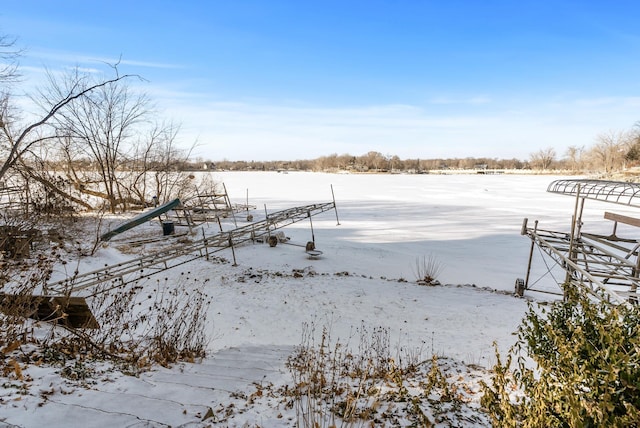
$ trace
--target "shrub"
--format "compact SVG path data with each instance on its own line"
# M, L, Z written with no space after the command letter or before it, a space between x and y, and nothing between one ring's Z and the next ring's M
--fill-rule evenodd
M426 427L446 423L450 426L464 426L469 424L486 422L486 415L474 410L467 386L463 384L460 368L450 369L445 358L444 365L435 355L430 359L422 360L421 351L398 348L394 358L388 328L378 327L370 330L363 324L357 331L360 339L355 347L331 339L328 329L324 327L317 341L314 326L305 325L302 343L288 359L286 365L292 377L292 382L280 390L286 401L286 406L295 410L296 416L295 426L319 428L362 426L415 426Z
M443 268L442 263L432 254L427 255L417 259L413 270L417 283L423 285L433 285L438 284L438 278Z
M183 273L177 283L169 283L167 279L152 281L143 280L127 288L118 287L109 282L104 283L94 290L94 297L89 304L100 326L99 330L86 331L72 330L74 348L86 353L90 353L109 358L124 365L127 369L134 372L153 364L168 366L179 361L193 362L204 357L209 340L207 335L208 327L207 313L211 300L201 289L202 282Z
M568 287L567 300L553 304L549 309L537 310L531 305L519 329L518 342L510 352L506 362L502 364L498 355L491 386L485 384L482 402L492 419L494 426L550 427L561 426L636 426L640 418L640 311L637 306L613 306L603 301L596 302L588 296ZM518 358L512 374L508 372L513 356ZM527 356L535 363L535 368L529 367ZM514 391L518 391L522 394L514 399Z
M86 301L99 326L98 329L71 327L64 321L69 314L66 307L58 307L46 318L48 322L35 321L27 318L41 311L37 308L46 298L41 294L49 280L55 262L60 261L57 252L11 265L12 282L0 286L0 364L10 358L26 344L35 344L42 355L58 355L54 359L63 362L69 360L109 359L130 373L136 373L154 364L168 366L179 361L193 362L204 357L209 341L207 332L210 328L207 317L210 299L203 290L203 281L184 273L174 284L166 280L143 280L130 287L123 287L116 283L106 282L93 288L91 295L86 296ZM70 296L68 291L60 294L61 298ZM22 359L26 361L39 357L31 357ZM46 362L53 359L42 357Z

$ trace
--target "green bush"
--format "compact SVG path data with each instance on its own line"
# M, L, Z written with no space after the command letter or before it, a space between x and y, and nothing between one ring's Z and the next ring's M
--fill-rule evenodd
M568 292L567 299L548 308L537 309L531 305L519 329L517 343L511 350L503 366L499 355L490 386L485 384L482 404L488 412L495 426L550 427L619 427L638 426L640 419L640 309L636 306L614 306L603 301L597 301L574 290ZM512 373L510 370L514 357L516 361Z

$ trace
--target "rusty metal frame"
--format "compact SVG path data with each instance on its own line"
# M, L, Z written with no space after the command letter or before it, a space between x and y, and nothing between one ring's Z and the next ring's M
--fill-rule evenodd
M77 274L60 281L49 283L43 291L43 295L75 295L78 291L90 289L100 284L108 283L107 289L119 288L169 269L176 267L200 258L208 258L213 253L227 249L233 250L235 246L269 235L276 230L330 210L336 210L335 201L295 207L267 214L264 220L255 222L210 236L206 236L190 243L177 245L164 250L88 272ZM107 290L101 288L100 293Z
M571 196L577 196L579 192L581 198L613 203L640 208L640 184L617 181L586 179L560 179L552 182L548 187L547 192Z
M531 239L532 243L524 289L529 289L529 276L534 246L538 247L557 264L563 268L566 274L564 283L558 284L562 289L567 286L580 287L598 298L617 304L639 303L640 297L640 238L620 238L615 235L617 222L614 222L614 233L609 236L584 233L582 217L584 202L588 199L640 208L640 184L615 181L597 180L564 179L553 181L548 187L547 192L576 197L576 202L570 231L562 232L539 229L537 220L534 227L529 227L528 219L524 219L521 234Z

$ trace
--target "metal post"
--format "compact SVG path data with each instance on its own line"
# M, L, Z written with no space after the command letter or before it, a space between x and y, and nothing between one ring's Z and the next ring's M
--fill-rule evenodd
M203 243L205 250L206 256L206 260L209 260L208 241L206 238L206 236L203 228L200 230L202 231L203 239Z
M580 215L580 219L578 218L578 214L580 198L581 185L578 184L576 195L576 200L574 209L574 213L572 219L570 241L568 256L570 261L575 262L576 257L574 254L574 248L576 235L576 231L577 225L581 220L581 212ZM572 273L572 269L567 265L565 280L565 287L569 285L571 279ZM565 299L566 297L566 291L565 294Z
M331 185L331 190L333 202L334 210L336 215L337 225L340 225L337 209L334 192L332 184Z
M268 220L268 215L267 211L266 204L264 204L265 218L265 224L267 228L267 236L270 237L270 231L271 231Z
M314 244L315 246L315 239L313 227L312 221L312 217L310 211L307 211L307 214L309 218L310 222L312 237L312 241Z
M230 233L229 236L229 240L228 240L230 248L231 248L232 252L233 260L234 262L232 266L236 267L237 265L236 257L234 247L232 237Z
M532 239L528 261L528 263L524 286L525 290L528 289L529 284L530 274L532 263L532 259L535 245L535 241ZM538 220L537 219L534 224L534 235L537 231L538 224ZM527 226L523 225L523 229ZM525 221L526 223L526 218Z
M232 206L231 205L230 198L229 198L225 183L223 183L223 187L225 194L225 200L228 205L231 212L235 227L238 228L235 216L235 213Z
M581 228L583 223L582 221L582 217L584 209L584 205L586 200L585 198L582 198L580 202L580 208L578 212L577 222L576 226L577 232L576 236L581 239Z

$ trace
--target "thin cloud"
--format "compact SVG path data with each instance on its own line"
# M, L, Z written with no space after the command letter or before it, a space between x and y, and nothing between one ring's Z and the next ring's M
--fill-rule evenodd
M35 51L30 51L27 56L36 58L40 61L46 60L55 62L66 63L98 63L112 65L118 64L145 68L164 69L178 69L185 68L184 65L128 59L121 57L112 57L96 55L91 55L69 52Z
M166 113L183 124L182 141L199 140L199 155L214 160L226 158L239 160L310 159L334 153L360 155L372 150L387 154L395 154L403 158L474 157L492 157L528 159L530 153L538 148L553 146L561 154L571 145L588 146L610 120L605 120L606 113L616 110L621 129L632 125L635 117L627 106L640 100L631 97L615 101L615 105L591 103L582 105L575 99L568 99L561 103L533 103L514 109L511 105L493 106L491 110L461 109L443 111L426 106L402 105L378 105L324 108L298 105L292 106L229 101L189 103L186 98L162 100L161 104L167 107Z
M102 72L100 70L96 68L82 67L74 67L69 66L65 67L65 69L70 71L77 70L82 73L88 73L93 74Z

